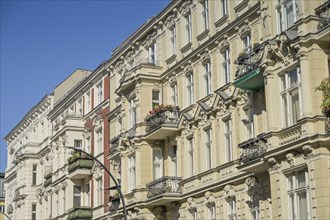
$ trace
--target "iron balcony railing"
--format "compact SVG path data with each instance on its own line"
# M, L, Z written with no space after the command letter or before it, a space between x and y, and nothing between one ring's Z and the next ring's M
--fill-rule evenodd
M162 125L175 126L178 124L179 117L179 113L180 111L178 106L175 107L170 105L166 106L161 105L155 110L151 111L149 115L145 118L145 122L147 123L146 131L149 132L162 126Z
M259 158L267 151L267 142L265 138L261 136L261 138L259 135L259 137L252 139L249 140L240 144L239 143L239 147L243 149L243 151L240 157L240 162L244 164Z
M147 197L150 198L163 194L167 193L174 194L181 194L182 192L181 185L180 187L179 183L182 179L181 177L177 177L165 176L151 182L147 184L148 192Z

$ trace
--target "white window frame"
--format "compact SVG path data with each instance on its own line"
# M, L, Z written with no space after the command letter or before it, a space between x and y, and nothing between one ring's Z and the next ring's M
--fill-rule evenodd
M212 85L211 76L211 65L210 61L207 61L204 65L204 75L205 85L205 89L206 95L210 95L212 91L212 87L211 83Z
M198 209L194 208L190 210L189 211L191 216L191 220L197 220L197 210Z
M82 140L80 139L74 139L74 147L77 148L82 148Z
M259 197L259 192L255 192L253 195L253 197L251 203L250 211L251 217L252 220L260 220L260 207L259 200L260 202Z
M85 98L86 100L86 113L90 112L91 110L91 93L89 90L86 94Z
M77 112L75 113L79 116L82 116L83 114L83 104L82 106L83 102L82 104L82 98L79 98L77 102L77 106L76 110Z
M229 162L233 160L233 150L232 145L233 147L232 140L232 124L231 119L228 119L224 121L224 136L226 155L226 162Z
M154 147L153 150L153 179L155 180L160 178L163 177L163 153L162 148L158 147ZM156 154L160 155L160 158L158 158L157 159Z
M171 86L171 97L172 105L174 106L178 106L178 92L177 85L176 83L172 85Z
M37 177L38 177L37 173L38 167L37 169L37 164L33 164L32 167L32 184L33 186L37 185L37 181L38 181Z
M98 101L97 105L101 103L103 100L103 83L102 81L98 83L96 87L97 87L97 101Z
M193 176L195 173L195 166L194 162L195 164L194 145L194 138L192 137L188 139L188 143L189 149L188 148L189 160L189 168L190 176Z
M185 26L186 38L187 44L192 42L192 28L191 13L189 12L185 17Z
M160 91L157 91L153 90L152 93L152 108L150 109L153 109L159 106L160 104Z
M154 64L156 64L156 44L155 42L151 44L148 48L148 62Z
M187 88L188 102L188 106L192 105L194 102L194 76L192 71L191 73L190 73L186 76L187 80Z
M223 17L227 15L228 13L228 0L221 0L221 14L222 12L221 16Z
M209 4L208 0L204 0L201 4L202 4L202 21L203 31L205 31L209 29Z
M245 111L246 121L245 119L246 132L247 130L246 136L247 134L247 139L249 139L254 138L255 134L254 129L254 109L252 105L250 108Z
M231 220L235 220L237 219L236 206L236 198L234 197L230 197L232 198L228 199L228 219Z
M136 104L134 99L136 98L134 97L130 99L130 123L131 127L134 127L136 125L137 121L137 117Z
M134 188L135 190L136 184L136 161L135 154L131 154L133 155L128 156L128 175L129 173L128 180L128 189L130 193Z
M276 5L277 17L277 23L278 33L282 33L281 32L286 30L293 26L297 19L298 9L297 5L296 0L278 0L278 4ZM291 4L292 8L292 18L291 22L289 21L288 8Z
M206 157L205 156L206 160L206 170L208 170L212 168L212 161L213 163L212 158L212 130L209 128L205 130L205 137Z
M37 220L37 204L36 203L32 203L31 208L31 215L32 213L31 218L33 220Z
M245 33L242 37L242 39L243 51L248 54L249 53L252 51L252 45L251 41L252 41L251 37L251 33L249 32L247 33Z
M295 68L290 70L281 75L280 78L281 94L280 92L281 100L281 105L283 114L282 115L282 127L284 128L292 125L296 123L301 118L302 114L302 105L301 84L301 76L300 69L301 68L297 67ZM292 95L290 95L294 92L297 92L298 96L298 106L295 106L296 109L294 109L293 100L294 100ZM296 83L292 83L290 79L291 79L291 74L294 74L295 70L296 72L297 79Z
M173 174L176 178L178 175L178 150L177 145L173 145L172 147L173 151L173 160L172 158L173 164Z
M62 196L63 206L62 205L63 208L63 214L66 210L66 188L63 188L63 198Z
M170 35L170 56L172 56L172 55L176 54L176 26L174 25L169 29Z
M306 203L307 211L306 216L307 214L307 219L311 219L310 203L309 186L309 178L308 171L305 169L302 169L293 171L289 174L287 174L288 184L288 198L290 214L290 219L302 219L302 216L300 216L300 210L302 210L299 203L299 196L303 193L305 193L306 199ZM301 187L298 176L298 174L302 172L303 172L304 180L305 184Z
M222 64L223 70L223 76L224 84L225 84L229 83L231 79L230 74L230 52L229 48L227 48L223 51L222 56L223 60Z
M216 220L216 207L215 203L211 203L209 204L208 205L208 210L209 214L208 219L212 220Z
M73 188L73 205L74 209L76 207L81 207L82 205L82 187L80 186L74 185ZM76 190L74 189L79 189L79 193L74 191ZM80 204L76 204L77 201Z
M104 179L101 178L97 179L97 203L98 205L102 205L103 203L103 180Z
M103 152L103 130L102 128L96 131L96 142L97 150L97 154L99 154Z

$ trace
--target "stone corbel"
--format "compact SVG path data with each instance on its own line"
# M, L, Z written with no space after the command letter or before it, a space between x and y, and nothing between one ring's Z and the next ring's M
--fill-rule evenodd
M313 154L314 149L313 148L311 145L306 145L302 147L304 156L307 157L314 155Z
M187 199L188 209L196 208L196 203L194 198L190 197Z
M203 64L205 62L208 60L210 60L211 56L210 57L209 50L207 49L205 49L205 51L201 53L200 52L197 56Z
M182 1L182 3L179 9L180 13L184 16L186 16L190 13L191 7L191 1L189 0L190 1L185 0L187 1Z
M271 157L268 159L269 167L270 165L269 171L271 171L279 169L281 166L275 157Z
M215 201L214 194L212 192L208 191L204 194L204 203L207 204L214 203Z
M225 199L228 200L235 196L234 186L232 185L226 185L223 190L224 190L225 194Z

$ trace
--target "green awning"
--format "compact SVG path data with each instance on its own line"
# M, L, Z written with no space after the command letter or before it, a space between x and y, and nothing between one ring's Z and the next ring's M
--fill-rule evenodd
M264 78L259 68L255 69L256 70L251 71L238 79L234 82L234 86L242 89L251 90L251 91L258 90L264 87Z

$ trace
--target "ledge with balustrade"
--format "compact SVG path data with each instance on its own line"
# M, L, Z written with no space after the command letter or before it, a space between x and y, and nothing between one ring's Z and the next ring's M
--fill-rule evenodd
M69 159L68 157L68 164L69 162L68 171L69 173L74 171L78 169L91 169L93 166L93 160L84 156L79 152L75 152Z
M71 220L86 219L92 219L93 217L93 213L91 207L74 207L76 208L72 208L68 211L68 215L67 220Z
M150 132L162 126L162 125L173 126L177 126L179 118L180 110L178 106L168 105L163 105L163 104L150 111L149 113L144 120L145 120L146 124L147 124L146 128L146 132Z
M260 134L255 138L250 139L247 141L243 142L238 145L239 148L242 148L243 151L239 159L242 164L244 164L257 159L261 158L261 157L267 150L267 140L264 138L264 134Z
M165 176L163 177L162 177L150 182L146 185L148 189L148 192L147 197L150 198L157 197L155 196L166 194L179 195L182 193L182 189L179 183L182 179L181 177Z

